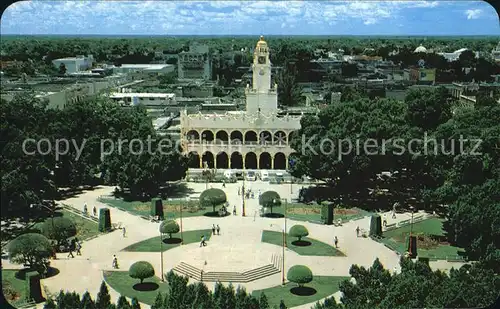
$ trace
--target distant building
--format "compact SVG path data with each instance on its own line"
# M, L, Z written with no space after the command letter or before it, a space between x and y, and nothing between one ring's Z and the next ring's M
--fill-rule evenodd
M208 46L199 44L194 44L189 47L189 51L184 51L178 54L178 79L199 79L210 80L212 77L212 61Z
M56 69L60 68L61 64L65 64L64 65L66 69L66 73L70 74L91 69L93 65L94 59L92 55L84 56L79 55L75 57L71 57L56 59L52 61L52 62Z
M418 46L414 51L414 53L426 53L429 51L422 45Z
M174 71L175 66L170 64L123 64L119 66L112 66L113 73L142 73L152 75L160 75L169 73Z
M415 83L422 84L433 84L435 81L436 73L436 69L416 68L412 68L408 69L405 69L404 72L403 80L408 81Z
M458 60L460 56L463 52L468 50L467 48L463 48L450 53L437 53L440 55L444 57L448 62L452 62ZM476 58L479 58L479 53L474 51Z
M110 93L109 98L118 102L124 106L128 106L141 104L147 106L151 106L176 105L176 95L173 93L142 93L120 92Z
M491 55L494 61L496 62L500 62L500 41L494 50L492 50Z

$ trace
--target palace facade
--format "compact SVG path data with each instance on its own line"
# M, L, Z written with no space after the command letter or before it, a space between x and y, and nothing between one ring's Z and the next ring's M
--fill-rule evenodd
M277 95L277 85L271 83L271 66L268 46L262 35L256 46L254 53L252 86L248 85L245 90L246 100L246 110L221 114L189 114L184 110L180 117L183 152L190 158L190 168L200 168L205 167L221 169L274 169L283 170L288 169L289 156L295 151L288 145L292 136L300 127L300 116L292 116L288 115L278 116Z

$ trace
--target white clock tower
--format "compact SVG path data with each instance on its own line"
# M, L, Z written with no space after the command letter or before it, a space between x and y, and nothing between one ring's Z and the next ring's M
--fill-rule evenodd
M252 67L253 71L253 83L251 89L248 85L246 90L247 108L247 112L260 112L269 113L277 110L277 96L276 87L272 87L271 82L271 65L269 55L269 49L267 44L264 40L263 36L261 36L254 51L254 59Z

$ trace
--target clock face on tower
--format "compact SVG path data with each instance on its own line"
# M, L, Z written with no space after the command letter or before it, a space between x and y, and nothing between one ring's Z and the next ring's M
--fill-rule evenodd
M262 56L258 57L258 63L261 64L265 64L266 60L266 57Z

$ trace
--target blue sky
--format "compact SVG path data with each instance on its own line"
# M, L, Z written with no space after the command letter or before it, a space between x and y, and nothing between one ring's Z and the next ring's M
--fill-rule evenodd
M448 1L255 1L74 1L24 1L15 3L7 8L1 18L1 34L47 34L154 35L307 35L500 35L498 15L487 2L462 0Z

